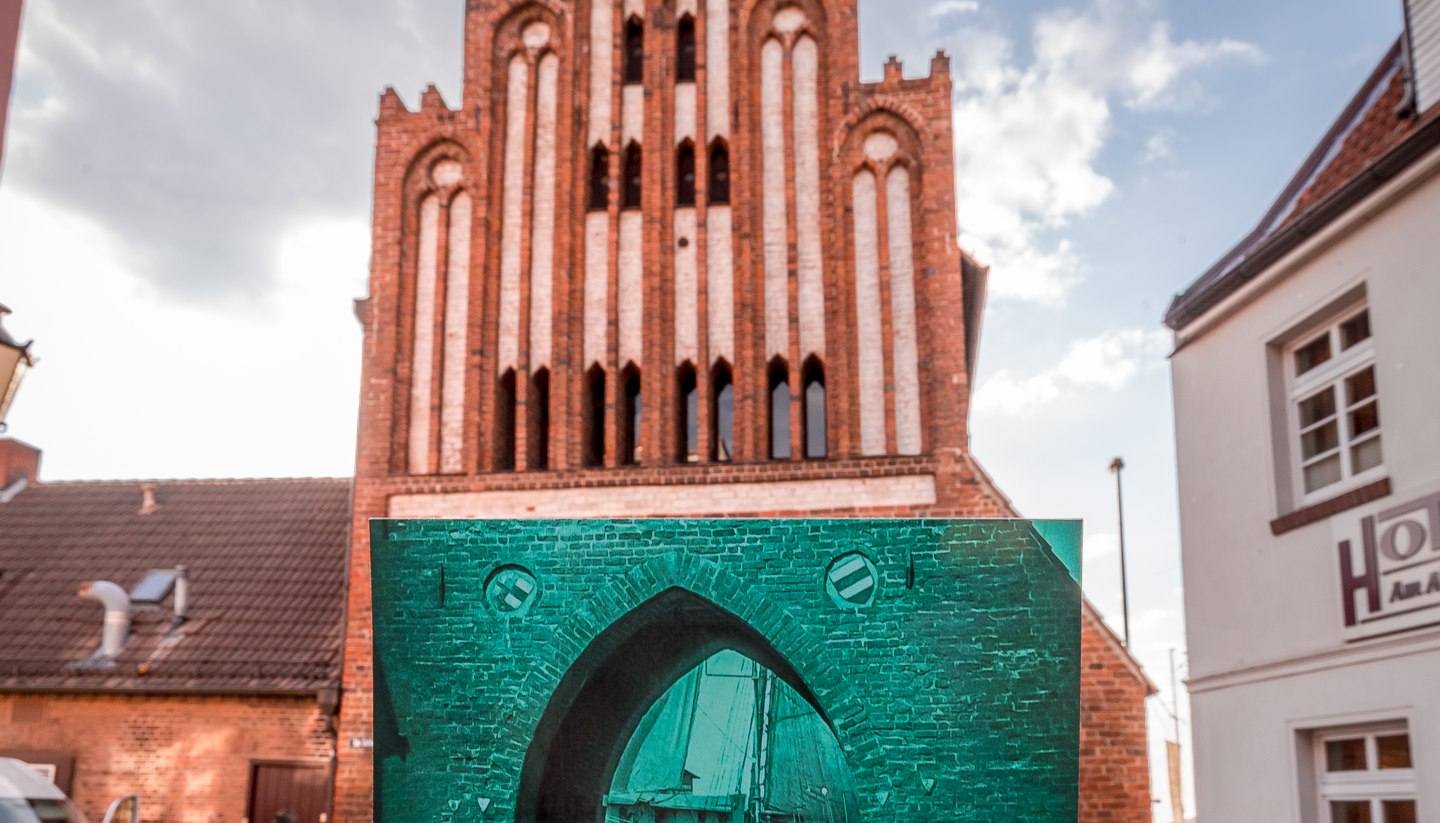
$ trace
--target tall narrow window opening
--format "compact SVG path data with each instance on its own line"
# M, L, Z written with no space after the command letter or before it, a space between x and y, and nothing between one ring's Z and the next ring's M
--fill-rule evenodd
M708 196L710 205L726 205L730 203L730 169L728 149L723 140L716 140L712 146L710 154Z
M710 444L711 460L715 462L731 462L734 457L734 418L735 412L733 378L730 368L723 360L713 368L711 382L711 431Z
M498 383L495 415L494 462L496 471L509 471L515 469L516 443L516 374L512 368L504 374Z
M696 42L696 28L694 18L687 13L679 22L677 28L677 44L676 77L677 83L695 82L696 78L697 55Z
M643 158L640 146L633 142L626 148L624 159L622 209L636 209L641 208L643 176Z
M694 207L696 200L696 158L693 144L687 140L678 148L676 162L676 206L681 207Z
M782 359L776 358L770 365L768 378L770 410L770 458L776 460L791 459L790 439L791 429L791 395L788 366Z
M586 376L584 428L585 436L583 446L584 464L588 467L604 466L605 456L606 395L606 375L604 369L598 364L590 369Z
M623 80L625 84L639 84L644 82L644 29L643 24L639 17L632 17L625 23L625 38Z
M610 191L609 184L609 151L604 145L596 145L591 153L590 160L589 191L589 209L593 211L603 211L608 208Z
M828 456L826 425L827 421L827 398L824 369L818 358L812 357L806 361L802 376L803 387L805 457L809 459L822 459Z
M542 471L549 469L550 401L550 375L548 369L543 368L532 376L527 402L528 421L527 425L528 469Z
M619 461L622 465L635 465L641 462L643 457L641 444L643 409L640 371L632 362L622 374L621 383L622 408L618 411L619 435L617 446Z
M698 444L698 402L699 398L697 374L693 365L687 362L679 369L677 381L677 445L676 460L681 463L693 463L699 461Z

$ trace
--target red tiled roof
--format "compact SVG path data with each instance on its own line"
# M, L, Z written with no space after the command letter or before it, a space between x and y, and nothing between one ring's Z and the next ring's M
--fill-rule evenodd
M40 484L23 490L9 503L0 504L0 667L0 689L63 688L88 689L251 691L303 691L338 686L349 530L350 481L346 479L155 482L156 511L142 516L142 482ZM189 581L189 620L171 634L172 596L157 610L136 612L130 640L110 669L74 665L89 658L101 642L103 607L76 594L81 582L107 579L130 591L148 570L185 566Z
M1173 329L1180 329L1265 269L1269 264L1344 213L1355 201L1379 188L1440 140L1440 106L1418 118L1405 107L1408 84L1402 43L1397 41L1273 204L1258 226L1220 261L1173 300L1164 320Z

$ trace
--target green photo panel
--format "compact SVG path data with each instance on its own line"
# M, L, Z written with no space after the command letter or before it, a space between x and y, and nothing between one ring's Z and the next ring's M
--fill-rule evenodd
M375 671L376 821L560 821L740 823L768 821L1074 821L1077 816L1080 652L1079 523L1066 521L892 520L378 521L372 523Z

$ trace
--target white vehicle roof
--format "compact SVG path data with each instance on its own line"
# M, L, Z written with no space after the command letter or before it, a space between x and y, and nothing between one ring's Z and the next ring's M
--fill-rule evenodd
M66 796L61 790L29 766L18 760L0 757L0 799L32 799L65 800Z

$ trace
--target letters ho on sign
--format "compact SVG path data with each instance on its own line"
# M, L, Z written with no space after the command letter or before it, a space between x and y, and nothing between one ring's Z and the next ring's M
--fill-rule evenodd
M1333 520L1339 558L1339 576L1346 641L1359 640L1440 623L1440 493L1434 493L1404 504L1381 508L1363 516Z

